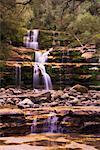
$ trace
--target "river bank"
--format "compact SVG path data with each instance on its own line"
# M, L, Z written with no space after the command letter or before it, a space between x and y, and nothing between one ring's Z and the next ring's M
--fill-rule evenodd
M48 149L52 150L65 149L79 149L86 150L90 149L96 150L100 148L99 142L100 140L100 108L100 91L92 90L84 86L80 85L75 85L75 86L67 88L63 90L52 90L48 91L42 90L27 90L11 88L7 89L1 88L0 91L0 137L1 135L0 142L1 144L0 149L7 150L11 149L16 150L20 148L22 150L26 148L26 150L31 149L37 150L39 149L44 150ZM20 143L18 142L20 139ZM25 139L25 141L22 140Z

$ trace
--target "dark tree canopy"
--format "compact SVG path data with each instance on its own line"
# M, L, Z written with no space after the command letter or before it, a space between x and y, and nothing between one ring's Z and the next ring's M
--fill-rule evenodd
M70 31L72 35L77 35L81 40L84 43L88 42L88 39L95 37L92 42L95 42L96 39L100 38L100 33L99 35L100 27L100 1L98 0L58 0L29 0L0 0L0 10L1 10L0 14L1 18L0 17L1 37L1 41L5 41L5 42L10 40L13 41L13 40L22 41L22 37L24 33L25 33L27 29L36 28L48 30L52 30L65 31L66 33L70 33ZM71 36L67 37L71 39Z

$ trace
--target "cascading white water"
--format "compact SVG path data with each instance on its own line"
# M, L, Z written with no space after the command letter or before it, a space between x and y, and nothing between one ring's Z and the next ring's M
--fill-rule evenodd
M42 54L41 52L37 51L35 53L35 59L34 74L33 85L34 89L38 84L39 86L39 76L40 72L43 78L44 85L46 90L51 90L52 88L52 84L50 76L47 74L44 64L47 60L49 52L53 49L51 47L51 49Z
M42 120L37 117L34 118L32 124L31 129L31 133L37 133L41 132L41 133L45 132L50 133L55 133L59 132L59 129L57 124L58 120L57 114L54 112L50 112L46 120L45 118Z
M36 133L37 127L37 118L34 118L33 122L32 123L31 129L31 133Z
M24 37L24 45L28 48L38 49L38 44L37 40L38 38L39 30L35 29L34 30L28 31L27 35L25 36Z
M15 75L16 81L16 85L19 89L21 85L21 67L18 63L15 67L16 74Z
M27 48L31 48L36 49L35 54L35 62L33 74L33 88L39 88L40 78L40 74L42 75L44 86L45 89L48 90L52 89L52 84L50 76L48 75L45 68L44 63L47 61L49 52L52 51L52 48L44 53L40 52L38 49L38 38L39 30L35 29L34 30L28 31L27 36L24 37L24 44Z
M47 120L48 126L48 132L55 133L53 132L57 132L57 124L58 116L57 118L56 113L52 112L50 112L50 115Z

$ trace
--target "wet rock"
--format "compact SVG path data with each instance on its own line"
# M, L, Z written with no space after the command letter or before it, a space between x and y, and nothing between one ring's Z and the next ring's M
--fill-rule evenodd
M78 92L83 93L87 93L88 92L88 88L84 86L78 84L74 86L69 90L73 90L74 89Z

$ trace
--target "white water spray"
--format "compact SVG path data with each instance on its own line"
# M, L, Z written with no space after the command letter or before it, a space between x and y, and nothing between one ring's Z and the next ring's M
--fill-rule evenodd
M26 36L24 36L24 45L28 48L38 49L38 44L37 40L38 38L39 30L35 29L34 30L28 31Z
M16 81L16 85L19 89L21 85L21 65L17 64L16 64L15 68L16 74L15 75Z
M45 87L43 87L47 90L51 90L52 88L52 84L50 76L48 75L45 68L44 63L47 61L49 52L53 49L52 48L50 49L49 50L42 54L41 52L37 51L35 53L35 60L34 73L33 86L35 89L35 86L39 85L39 77L40 75L38 74L41 74L43 79L43 82Z
M35 53L35 62L33 74L33 88L41 88L39 87L40 85L40 75L41 75L43 80L44 86L45 89L47 90L51 90L52 88L52 84L50 76L47 74L44 63L46 62L48 58L48 54L52 51L52 48L47 51L43 53L38 50L38 38L39 30L35 29L34 30L28 31L27 36L24 37L24 45L28 48L32 48L36 50Z
M50 115L47 120L48 126L48 132L52 133L57 132L57 124L58 116L57 118L56 113L52 112L50 112Z
M37 129L37 118L34 118L33 122L32 123L31 129L31 133L36 133Z

